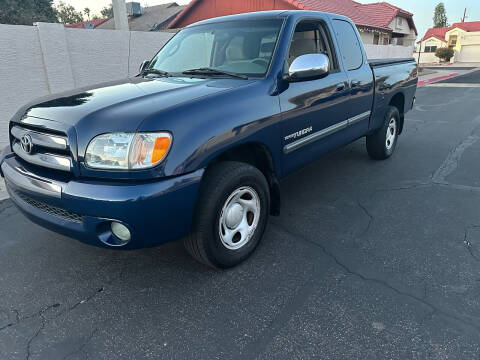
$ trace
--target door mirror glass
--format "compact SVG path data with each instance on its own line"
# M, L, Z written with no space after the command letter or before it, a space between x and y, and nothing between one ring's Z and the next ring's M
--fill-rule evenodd
M329 59L326 55L322 54L306 54L297 57L290 66L288 74L288 80L293 82L298 81L317 79L323 77L327 75L329 71Z
M150 61L148 60L144 60L141 64L139 68L139 73L142 73L145 68L150 64Z

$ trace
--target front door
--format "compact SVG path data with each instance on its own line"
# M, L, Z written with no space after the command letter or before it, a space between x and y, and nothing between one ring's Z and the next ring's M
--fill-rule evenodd
M327 76L320 79L289 83L288 88L279 95L283 124L283 171L285 175L310 162L320 155L342 144L342 133L347 125L348 111L347 107L350 94L347 75L340 67L333 46L332 38L328 32L328 27L321 21L306 20L298 23L290 45L290 49L287 61L287 67L299 56L314 53L322 53L328 56L330 60L330 68Z

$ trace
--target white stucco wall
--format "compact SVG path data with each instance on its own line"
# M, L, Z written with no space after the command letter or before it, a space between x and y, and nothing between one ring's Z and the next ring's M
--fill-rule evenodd
M124 78L130 75L135 75L141 62L152 57L173 35L172 33L154 32L135 32L108 30L90 30L65 28L59 24L38 23L37 26L0 25L0 150L8 144L8 121L21 106L38 97L100 82Z
M434 53L426 53L422 52L420 55L420 64L439 63L440 63L440 59L437 57L436 57ZM414 55L415 60L418 62L419 56L418 52L417 51Z
M390 27L394 32L404 34L410 34L411 29L410 28L407 19L398 16L393 19L389 25L389 29Z
M469 33L461 34L459 41L460 41L460 45L480 45L480 32L467 32Z
M376 45L364 44L368 59L396 58L411 58L413 55L413 47L409 46L382 45Z

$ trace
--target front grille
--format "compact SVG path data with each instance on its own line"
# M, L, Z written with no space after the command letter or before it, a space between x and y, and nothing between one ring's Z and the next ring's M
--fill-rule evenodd
M49 133L44 130L33 130L29 128L16 125L11 128L12 142L12 148L16 155L28 162L39 166L64 171L72 171L72 160L67 136L56 133Z
M20 192L16 191L15 190L15 194L20 197L23 201L32 206L44 212L57 217L70 221L78 223L82 223L84 219L84 216L74 213L68 211L64 209L60 208L35 200Z

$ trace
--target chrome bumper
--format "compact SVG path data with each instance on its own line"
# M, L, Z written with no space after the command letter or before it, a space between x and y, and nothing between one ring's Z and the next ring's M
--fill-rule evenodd
M22 167L13 168L8 163L4 161L1 166L1 169L7 185L10 183L20 189L28 192L57 198L61 198L62 193L66 183L59 182L44 178L39 177L29 172Z

